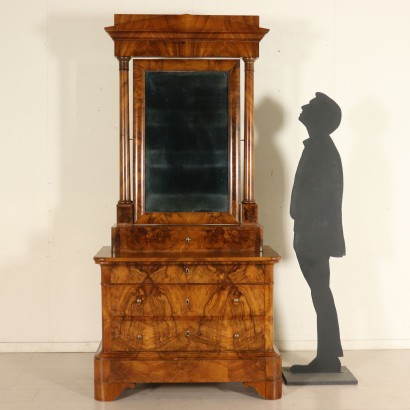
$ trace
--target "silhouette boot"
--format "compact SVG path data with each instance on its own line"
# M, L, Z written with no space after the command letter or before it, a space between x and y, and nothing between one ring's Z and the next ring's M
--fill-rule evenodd
M300 373L339 373L341 370L341 364L339 358L331 358L317 357L308 364L306 365L294 365L290 367L290 371L295 374Z

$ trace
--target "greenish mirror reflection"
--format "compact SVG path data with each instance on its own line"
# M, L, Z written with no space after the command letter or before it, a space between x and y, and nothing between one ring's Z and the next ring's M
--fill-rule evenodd
M223 72L146 71L145 76L145 212L227 212L229 204L228 167L228 74Z

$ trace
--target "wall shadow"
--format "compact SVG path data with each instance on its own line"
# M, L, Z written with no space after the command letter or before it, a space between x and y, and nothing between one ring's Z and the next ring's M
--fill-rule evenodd
M297 117L300 111L299 91L302 87L301 74L316 42L322 39L323 34L313 29L306 21L262 19L264 27L269 27L270 31L261 43L260 58L256 65L255 82L257 86L261 80L260 76L263 71L263 95L261 99L255 98L255 132L256 136L255 151L255 195L259 208L259 220L264 229L264 243L273 247L281 256L281 262L275 266L274 310L275 342L280 348L294 337L290 334L294 328L293 321L295 311L291 293L295 285L295 280L303 279L298 267L293 247L293 224L289 212L291 186L295 169L290 159L295 151L303 147L300 137L300 124ZM292 152L288 151L289 141L294 141L293 145ZM288 132L283 135L283 128Z
M259 207L259 220L264 229L264 240L265 244L270 245L285 258L284 225L283 210L288 201L285 197L285 189L284 166L283 154L277 141L278 133L283 126L284 118L284 113L283 109L277 101L270 97L264 97L255 107L255 132L257 136L257 141L255 145L255 183L257 192L256 196Z
M383 146L383 140L391 137L385 134L389 123L389 113L385 106L378 101L369 97L358 102L354 108L348 113L354 142L352 146L349 161L345 163L346 190L347 196L344 205L345 224L361 228L355 230L355 236L346 228L346 238L347 258L356 269L352 272L343 272L347 277L339 280L355 284L353 286L343 284L345 292L350 292L354 308L349 308L349 315L345 320L352 324L351 332L361 332L361 340L367 340L372 333L374 339L389 339L391 334L389 324L392 323L388 306L392 304L390 300L384 300L386 294L385 286L392 278L380 264L388 262L392 255L391 214L392 203L390 187L394 185L391 175L388 157ZM352 171L360 169L359 174ZM362 293L365 288L366 298Z

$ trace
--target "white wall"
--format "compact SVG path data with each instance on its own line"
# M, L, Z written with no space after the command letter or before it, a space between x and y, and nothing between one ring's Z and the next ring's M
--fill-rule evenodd
M288 213L293 178L306 136L304 128L297 120L301 107L318 91L326 92L341 105L344 118L334 137L342 157L345 175L344 220L347 248L347 257L332 260L332 284L339 315L344 348L410 348L410 270L407 259L410 246L410 159L409 97L410 93L410 28L408 24L409 0L263 0L224 2L217 0L202 2L180 0L147 2L100 0L96 3L77 0L16 0L2 3L0 86L0 225L2 229L0 240L0 350L94 350L101 333L99 271L92 258L99 248L110 243L110 227L114 222L118 188L117 166L118 146L118 66L113 54L113 43L102 28L113 24L113 13L257 14L261 16L261 26L271 29L261 44L260 57L256 64L256 196L267 243L284 256L276 271L275 305L277 343L283 349L315 348L315 318L308 288L302 277L292 247L292 222Z

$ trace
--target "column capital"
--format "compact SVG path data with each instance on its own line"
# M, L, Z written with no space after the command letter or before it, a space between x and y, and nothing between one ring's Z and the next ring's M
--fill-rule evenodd
M243 60L245 64L245 71L253 71L254 69L254 62L258 59L255 57L243 57Z
M119 70L122 71L129 71L129 65L130 57L128 56L117 56L117 58L119 62Z

